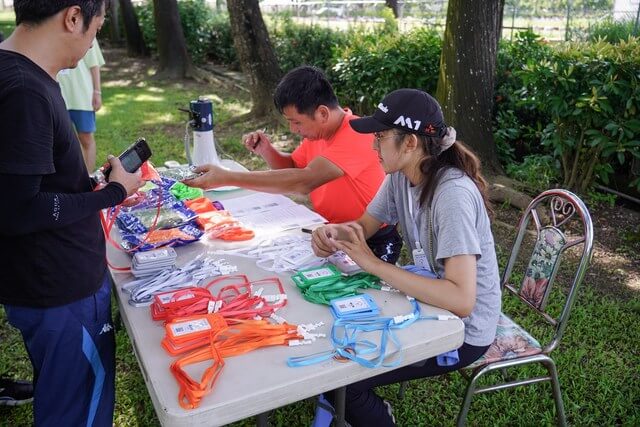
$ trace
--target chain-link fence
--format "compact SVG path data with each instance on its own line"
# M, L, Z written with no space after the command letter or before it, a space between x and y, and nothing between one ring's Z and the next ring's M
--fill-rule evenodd
M640 36L640 0L505 0L503 20L503 38L512 38L516 32L529 29L550 41L577 40L584 38L592 28L610 22L626 24L633 35ZM406 31L417 26L428 26L444 32L446 22L447 0L279 0L260 0L261 11L267 15L275 15L286 14L299 23L322 25L338 29L347 29L356 25L374 26L384 22L384 16L390 12L387 4L396 5L399 30ZM212 8L220 11L226 9L226 0L205 0ZM13 0L0 0L0 10L12 8ZM135 4L149 0L133 0Z
M503 37L510 38L519 31L529 29L551 41L576 40L584 37L594 25L600 25L606 22L626 22L633 28L632 32L640 36L640 30L638 20L640 12L640 0L506 0L503 19ZM425 25L443 31L446 22L447 0L399 0L395 1L373 0L264 0L260 2L262 12L268 15L287 14L297 22L327 26L344 29L357 25L375 25L383 22L388 3L395 4L400 29L405 31L417 26Z

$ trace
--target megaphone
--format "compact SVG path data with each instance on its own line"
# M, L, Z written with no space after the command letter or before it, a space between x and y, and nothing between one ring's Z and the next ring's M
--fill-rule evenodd
M187 159L190 165L198 166L206 164L220 165L220 160L216 151L214 133L213 110L212 101L205 97L200 97L196 100L190 101L189 110L190 119L189 123L193 130L193 151L191 148L187 133L185 139L185 150Z

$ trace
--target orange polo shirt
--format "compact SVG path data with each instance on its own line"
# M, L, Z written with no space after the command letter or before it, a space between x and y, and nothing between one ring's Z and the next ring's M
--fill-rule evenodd
M372 148L373 136L369 134L358 134L349 125L349 121L357 117L349 109L345 109L345 116L341 125L337 132L329 139L312 140L304 139L300 145L292 154L292 160L297 168L304 168L314 159L320 155L336 165L344 172L343 176L320 186L310 193L310 197L314 210L327 219L330 223L339 223L358 219L365 211L366 207L376 193L384 178L384 172L379 162L377 154Z

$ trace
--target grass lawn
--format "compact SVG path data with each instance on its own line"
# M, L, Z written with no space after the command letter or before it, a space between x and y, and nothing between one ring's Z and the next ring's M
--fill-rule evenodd
M639 224L637 212L592 207L597 242L593 265L578 296L564 340L553 356L557 363L569 423L576 425L640 425L640 326L640 273L638 265L640 243L632 238ZM260 122L231 127L225 124L230 118L248 111L250 104L246 94L221 85L187 82L163 82L151 80L154 62L128 60L122 51L107 51L107 65L103 70L104 108L98 113L98 164L109 153L116 154L140 136L146 137L154 152L153 159L157 165L169 159L185 161L182 138L185 130L185 115L177 110L201 94L213 97L217 124L216 135L224 151L251 167L263 167L239 145L242 132L264 127ZM403 401L396 399L398 385L381 388L379 392L392 402L399 425L453 425L460 403L464 383L457 373L440 378L413 381ZM474 400L469 417L469 425L552 425L556 420L550 385L543 384L479 396ZM158 423L126 332L120 329L117 333L117 399L114 423L118 426L152 426ZM0 373L20 378L31 378L31 369L19 335L6 323L4 312L0 309ZM501 265L505 262L514 234L513 229L506 224L513 224L519 214L507 206L498 206L494 229ZM281 426L310 425L314 407L311 401L304 401L276 410L271 416L271 424ZM32 424L31 405L16 408L0 407L0 426L24 426ZM629 218L620 228L610 227L607 221L613 214ZM524 315L523 324L535 331L541 330L534 316ZM253 425L254 421L249 419L233 425ZM519 311L511 304L505 304L507 312ZM281 143L286 147L292 142L286 137Z
M9 36L15 26L15 16L12 11L0 11L0 32L5 38Z

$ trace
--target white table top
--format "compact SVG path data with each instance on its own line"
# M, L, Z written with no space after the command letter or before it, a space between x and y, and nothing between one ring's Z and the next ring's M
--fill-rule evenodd
M385 372L388 368L369 369L352 362L345 363L332 360L305 367L291 368L286 365L287 357L308 355L332 349L330 338L319 339L310 345L291 347L278 346L260 349L243 355L225 359L225 366L211 394L203 398L199 407L191 410L183 410L178 403L178 385L168 367L175 359L166 353L159 343L165 334L162 322L153 321L148 307L136 308L127 303L128 295L121 290L121 285L133 279L129 273L112 272L121 316L130 337L159 420L163 426L214 426L226 424L255 415ZM400 367L458 348L463 343L464 327L461 320L436 321L424 320L395 332L402 346ZM288 274L278 276L285 287L289 303L277 313L291 324L309 323L323 321L326 325L313 332L323 332L329 335L333 319L328 307L306 302ZM382 317L409 313L412 308L403 294L372 290L367 290L381 309ZM178 256L177 265L181 266L193 257L204 251L226 248L239 245L209 240L204 236L202 241L176 249ZM238 266L239 273L246 274L251 281L274 276L274 274L255 267L255 260L231 255L220 255L229 263ZM108 246L110 264L118 266L128 265L131 257ZM421 303L422 314L451 314L444 310ZM222 197L209 193L210 198L221 199L246 192L234 192ZM192 375L199 377L200 372L195 366Z

